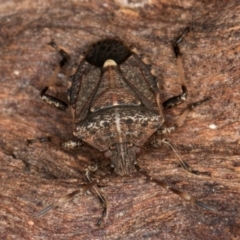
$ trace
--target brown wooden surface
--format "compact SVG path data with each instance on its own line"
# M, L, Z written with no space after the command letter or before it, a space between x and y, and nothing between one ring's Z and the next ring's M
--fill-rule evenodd
M240 150L239 146L240 82L240 1L196 1L192 0L150 1L71 1L19 1L0 1L0 44L1 48L0 67L1 81L0 96L0 130L1 134L0 145L0 239L6 239L186 239L240 239ZM42 103L39 94L58 62L60 56L47 44L52 38L71 53L73 63L90 43L105 37L118 37L130 44L135 46L149 59L160 80L161 92L164 100L180 92L176 63L170 42L177 37L187 25L193 29L186 37L181 45L189 92L189 103L211 95L212 100L196 109L187 119L186 123L169 137L182 156L193 168L211 172L212 177L196 176L187 173L178 166L174 153L167 149L145 149L139 157L139 165L158 179L163 179L179 188L188 192L203 202L220 209L218 213L211 213L183 201L177 196L151 183L146 182L143 177L107 177L103 191L109 202L109 214L101 227L94 226L101 213L101 207L96 197L90 193L82 193L66 204L52 211L47 215L39 219L34 219L32 215L61 196L76 189L77 185L84 181L83 172L90 162L89 158L99 161L100 155L96 151L86 148L82 151L67 152L52 144L35 144L30 146L26 145L26 139L47 136L55 136L61 140L71 139L72 123L70 110L64 113ZM166 112L168 117L179 114L186 105L182 105L178 109ZM66 84L64 77L59 80L59 86L56 90L64 91ZM212 129L213 124L217 129Z

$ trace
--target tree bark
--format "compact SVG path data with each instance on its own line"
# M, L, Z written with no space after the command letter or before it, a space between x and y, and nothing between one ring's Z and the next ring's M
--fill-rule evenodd
M18 3L14 1L1 1L0 6L0 36L1 56L0 61L1 87L0 91L1 121L0 126L1 138L0 142L1 168L0 239L190 239L239 239L240 233L239 207L240 195L240 156L239 137L240 71L239 67L240 51L240 1L197 1L193 0L149 1L66 1L55 0L45 1L34 1L25 0ZM211 172L211 177L188 174L178 166L176 156L167 148L155 149L146 144L138 158L139 165L155 178L164 180L179 189L187 192L202 202L215 207L219 211L211 212L185 202L177 196L137 175L126 177L107 176L101 189L109 204L108 216L99 228L95 225L101 214L101 206L95 195L89 192L82 192L66 204L52 210L41 218L34 218L34 214L44 207L70 192L78 189L79 184L84 183L84 171L89 164L102 163L101 172L107 172L107 163L99 152L86 146L82 149L67 152L54 143L37 143L29 145L25 140L49 136L55 137L60 141L72 139L73 125L71 111L61 112L41 102L40 92L46 85L60 58L58 53L47 44L53 39L68 51L73 65L90 44L98 40L109 37L116 37L137 48L149 61L158 76L162 101L181 92L175 58L171 44L187 26L191 29L180 45L189 94L188 103L195 102L209 96L213 99L203 104L190 113L183 126L167 137L190 165L195 169ZM165 111L166 121L171 124L188 104L184 104L175 109ZM55 91L64 92L68 86L66 76L60 74Z

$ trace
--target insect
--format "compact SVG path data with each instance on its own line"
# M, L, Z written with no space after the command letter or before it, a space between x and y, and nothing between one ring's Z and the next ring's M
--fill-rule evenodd
M188 93L185 81L182 60L179 44L190 28L186 28L182 34L173 44L174 51L176 56L178 69L182 88L182 93L167 100L162 103L158 85L158 78L151 73L150 66L144 63L133 48L127 46L123 41L114 39L107 39L99 41L90 46L83 58L80 62L75 73L71 78L71 86L68 91L69 104L73 110L75 128L73 134L79 140L73 140L61 143L62 147L70 149L70 148L81 147L83 142L97 149L102 152L106 159L110 159L111 164L115 172L121 176L130 175L137 172L150 180L180 196L184 200L189 201L206 209L212 211L217 211L212 207L207 205L195 199L185 192L181 191L169 186L163 181L153 178L137 164L137 156L141 148L151 135L158 134L160 137L172 132L182 124L190 111L201 104L211 99L209 97L191 104L190 103L172 127L165 127L163 110L177 106L187 100ZM107 212L107 201L91 177L90 172L97 169L88 168L86 172L87 183L81 187L91 187L97 195L103 207L102 215L96 225L100 225ZM43 101L59 109L64 110L69 106L59 99L47 94L48 86L41 91L41 97ZM169 146L175 153L182 167L187 171L194 174L200 174L211 175L207 172L200 172L191 168L181 157L169 140L162 138L162 144ZM61 203L67 201L77 194L80 190L76 190L60 199L46 208L37 213L36 217L41 216L51 209L57 206ZM68 59L67 53L61 49L52 40L51 45L61 54L62 58L60 66L64 65Z

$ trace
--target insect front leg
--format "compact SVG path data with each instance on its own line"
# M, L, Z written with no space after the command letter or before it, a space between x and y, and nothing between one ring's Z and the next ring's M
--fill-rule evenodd
M57 98L47 94L45 93L48 91L49 87L45 87L41 92L41 97L42 101L61 110L66 110L68 106L68 104L61 100Z
M180 51L179 45L178 44L182 41L184 37L189 31L190 30L189 27L184 30L184 31L181 35L181 36L177 38L177 40L173 43L173 47L174 51L177 61L177 65L180 81L182 88L182 94L172 97L164 102L163 101L162 105L164 109L169 109L174 107L186 101L187 99L188 92L187 90L185 78L184 73L183 63L182 58L182 54Z
M70 58L68 54L67 55L66 51L58 47L58 46L53 39L49 44L51 46L56 49L57 53L58 51L59 53L60 54L62 58L59 63L59 65L61 68L64 67L69 60Z
M55 85L56 80L61 68L63 68L69 60L70 58L68 54L62 49L58 47L56 43L52 40L49 44L57 50L61 57L61 59L58 66L57 66L55 70L51 76L48 80L48 84L47 85L41 92L41 99L48 104L53 106L61 110L67 110L65 109L69 106L65 102L57 98L47 94L47 92L50 86Z
M187 99L188 92L185 79L184 72L182 57L182 54L179 47L179 43L183 40L184 36L189 32L190 28L188 27L187 27L182 34L178 37L176 41L174 41L173 46L174 52L177 59L177 66L179 74L180 81L182 89L182 94L172 97L164 102L162 103L163 109L169 109L174 107L186 101ZM158 133L163 134L170 133L183 124L187 116L194 108L211 99L211 97L207 97L197 102L189 104L187 107L177 120L172 126L164 128L159 130Z

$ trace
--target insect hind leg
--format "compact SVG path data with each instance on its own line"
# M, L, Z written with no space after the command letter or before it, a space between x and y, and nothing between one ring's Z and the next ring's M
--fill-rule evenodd
M102 215L97 222L97 226L100 226L102 222L107 215L108 206L107 201L103 194L101 192L99 188L92 180L90 176L90 172L93 172L97 170L97 167L93 168L91 166L87 168L86 173L85 175L89 183L92 184L91 187L93 191L94 191L98 198L103 208Z
M85 176L88 182L89 183L85 183L78 185L79 189L76 190L66 195L59 198L54 202L41 210L34 215L35 219L41 217L46 214L51 210L63 204L68 202L75 197L75 196L83 191L87 191L88 189L92 189L96 194L98 197L103 208L102 215L97 222L97 226L100 226L102 222L107 215L107 210L108 206L107 201L103 194L101 192L97 184L97 182L92 180L90 174L91 172L95 172L98 168L90 166L86 169L86 172ZM100 181L107 176L103 176L98 180Z
M187 192L181 191L169 185L164 181L156 179L150 176L146 171L141 169L137 164L136 167L136 168L138 172L139 173L145 177L150 181L155 183L165 189L169 190L174 193L176 194L184 200L189 202L192 204L198 205L199 206L209 211L215 212L219 211L213 207L201 202L190 195Z

